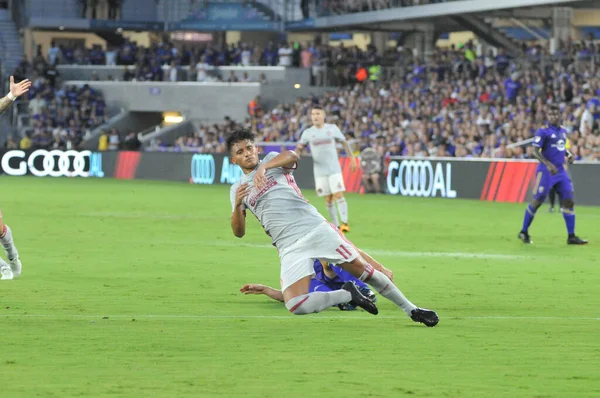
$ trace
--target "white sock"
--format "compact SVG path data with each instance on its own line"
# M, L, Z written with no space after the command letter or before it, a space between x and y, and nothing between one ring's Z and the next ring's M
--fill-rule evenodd
M331 222L336 226L339 227L339 223L337 210L334 203L332 202L330 203L326 203L327 208Z
M341 222L347 224L348 222L348 207L345 198L341 198L336 200L337 207L339 211L341 220Z
M406 315L411 316L411 311L417 308L413 303L409 301L387 276L379 271L374 269L369 264L369 269L363 273L359 279L370 285L377 290L377 292L397 305L404 311Z
M325 292L314 292L292 298L285 304L287 309L294 314L301 315L320 312L328 308L338 304L350 302L352 299L350 292L342 289L337 291Z
M17 257L18 253L13 241L11 229L5 223L4 230L0 236L0 242L4 249L9 260L11 260Z

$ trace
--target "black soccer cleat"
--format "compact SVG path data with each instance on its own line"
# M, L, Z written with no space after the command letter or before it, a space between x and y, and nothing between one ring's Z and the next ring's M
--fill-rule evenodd
M588 241L580 238L578 236L574 235L570 236L569 235L567 242L568 245L583 245L588 244Z
M531 238L527 232L521 231L518 236L519 239L525 244L531 244L533 243L531 239Z
M376 305L370 300L361 293L356 285L352 282L346 282L341 288L347 291L351 294L353 304L363 309L371 314L376 315L378 314L378 310Z
M439 317L434 311L426 309L421 308L417 308L411 311L411 316L410 316L413 321L422 323L429 327L433 327L437 325L439 321Z

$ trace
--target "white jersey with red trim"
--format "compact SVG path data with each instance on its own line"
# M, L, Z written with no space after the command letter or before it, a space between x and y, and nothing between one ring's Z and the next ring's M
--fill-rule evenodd
M290 246L326 220L303 196L293 177L293 169L275 168L266 171L267 182L259 191L254 185L255 170L244 176L230 188L230 200L234 211L235 205L236 192L241 183L248 183L251 189L248 195L244 200L243 210L248 209L257 217L265 231L272 239L274 244L280 251ZM270 152L261 162L266 162L277 156L278 152Z
M299 143L310 146L310 150L313 158L314 168L314 177L325 177L343 172L339 163L338 154L336 146L336 140L345 141L345 137L340 130L335 124L325 124L321 129L313 126L305 130L302 134Z

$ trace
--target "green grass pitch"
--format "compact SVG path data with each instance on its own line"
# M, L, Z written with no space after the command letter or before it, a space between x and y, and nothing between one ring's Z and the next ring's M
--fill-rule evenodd
M516 238L526 206L472 201L348 195L352 231L348 237L395 272L396 283L415 304L437 310L442 322L432 330L411 321L385 299L379 298L380 315L332 310L302 317L290 315L282 305L262 296L242 296L237 289L249 281L278 287L279 269L277 253L253 216L248 216L248 235L241 241L231 235L228 187L133 181L15 178L3 177L1 206L5 221L10 225L25 268L21 279L0 282L1 308L0 397L320 397L551 397L600 396L600 284L600 208L577 208L577 233L592 242L587 247L568 247L562 214L548 214L544 205L530 229L535 245L524 247ZM324 206L311 191L303 192L323 212Z

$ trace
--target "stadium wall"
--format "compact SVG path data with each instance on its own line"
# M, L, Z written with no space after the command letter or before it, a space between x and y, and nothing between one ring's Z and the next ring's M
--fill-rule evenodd
M177 181L200 185L233 184L241 178L241 170L224 154L208 154L165 152L110 152L46 150L25 151L15 150L2 150L0 154L0 173L4 176L68 177L134 179ZM394 157L387 160L385 170L382 174L382 185L390 195L430 198L459 199L471 199L500 202L519 203L531 200L536 174L537 163L532 161L501 159L496 160L440 158L435 159ZM600 206L600 164L583 162L568 166L576 191L576 203L583 205ZM343 171L346 187L349 192L362 192L362 171L350 172L350 160L343 157L340 161ZM303 189L314 189L312 158L303 158L295 176L298 185Z

